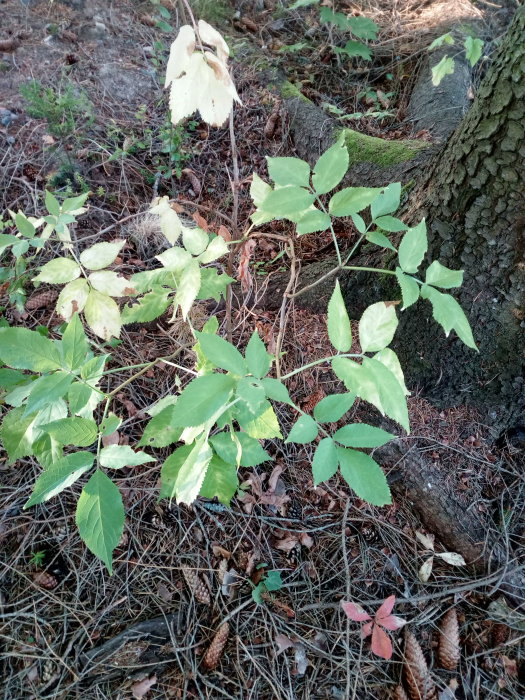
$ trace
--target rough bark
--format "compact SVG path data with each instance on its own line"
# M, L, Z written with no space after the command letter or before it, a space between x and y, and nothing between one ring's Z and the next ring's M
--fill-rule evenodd
M523 422L525 403L524 381L525 359L525 151L525 8L520 8L478 93L471 109L431 168L428 183L421 188L417 199L428 214L430 226L430 255L450 267L465 269L465 283L457 295L471 322L480 350L479 356L454 339L445 340L434 323L408 316L404 332L410 337L410 346L401 348L411 380L425 385L432 399L449 405L466 401L484 410L494 424L501 426L513 422Z

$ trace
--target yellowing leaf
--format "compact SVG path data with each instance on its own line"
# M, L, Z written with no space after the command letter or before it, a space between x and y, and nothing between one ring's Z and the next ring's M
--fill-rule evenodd
M56 306L57 311L66 321L70 321L74 314L83 310L87 301L89 292L89 287L87 281L83 278L79 278L67 284L63 289L58 298Z
M113 336L118 338L120 334L121 322L120 311L115 301L108 296L92 288L89 294L85 307L84 312L87 323L96 335L105 340L109 340Z
M213 27L203 20L199 20L198 25L198 30L200 38L203 43L215 48L219 59L225 63L226 63L230 53L229 48L221 34Z
M90 270L100 270L113 263L118 254L126 242L123 238L110 242L103 242L95 244L83 251L80 255L80 260L81 264Z
M190 25L185 25L180 28L178 35L171 45L169 58L166 70L165 87L166 88L187 69L192 55L195 49L195 34L193 29Z
M177 241L182 231L182 224L177 214L170 205L168 195L160 198L156 198L150 208L150 212L158 215L160 219L160 225L162 233L173 246Z
M94 289L104 294L115 297L119 297L133 295L135 292L129 280L120 276L115 272L107 270L102 270L91 273L88 279Z
M444 561L450 565L455 566L465 566L466 564L465 560L460 554L453 552L446 552L442 553L436 553L435 556L440 558Z
M415 534L418 541L422 544L424 548L430 551L434 551L434 535L426 535L419 531L416 531Z

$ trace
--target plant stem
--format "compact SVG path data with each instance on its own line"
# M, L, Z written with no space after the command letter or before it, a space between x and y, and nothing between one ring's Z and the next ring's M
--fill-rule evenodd
M376 272L380 274L397 275L394 271L387 270L379 268L368 267L358 266L352 266L342 265L341 269L357 271L361 271Z
M297 374L305 370L318 365L329 361L336 358L347 358L351 357L362 358L363 356L362 354L342 353L327 357L316 360L292 371L285 375L281 377L281 381L288 379Z

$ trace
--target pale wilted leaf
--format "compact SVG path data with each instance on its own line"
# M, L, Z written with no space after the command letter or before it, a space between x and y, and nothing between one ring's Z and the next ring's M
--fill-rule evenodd
M435 556L440 558L450 565L455 566L465 566L466 564L465 560L460 554L453 552L445 552L443 553L436 553Z
M198 23L198 29L199 35L203 43L216 49L219 60L226 62L230 53L229 48L221 34L214 28L202 19Z
M86 321L95 334L104 340L108 340L112 337L119 337L121 328L121 320L119 308L113 299L106 295L94 289L92 289L89 293L84 310Z
M276 635L274 640L277 645L277 655L283 652L289 648L294 647L295 643L291 638L284 634L280 633Z
M416 531L415 534L417 539L427 550L434 551L434 543L435 535L426 535L419 531Z
M117 239L111 242L103 242L95 244L83 251L80 255L80 261L82 265L90 270L101 270L114 262L118 254L126 242L124 239Z
M124 277L118 275L115 271L102 270L91 273L88 278L94 289L104 294L114 297L130 296L135 294L135 290L129 280Z
M433 556L427 559L420 568L418 576L421 582L426 583L429 579L432 571L433 565Z
M87 282L83 277L70 282L64 287L57 300L56 310L65 320L69 322L75 313L83 310L87 301L89 293L89 287Z
M182 223L176 212L174 210L170 205L168 196L164 196L155 200L150 208L150 212L159 215L161 231L169 242L173 245L176 243L182 231Z

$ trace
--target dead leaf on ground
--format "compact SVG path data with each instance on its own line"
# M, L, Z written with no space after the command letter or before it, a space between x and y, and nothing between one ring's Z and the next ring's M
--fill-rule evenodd
M157 684L157 678L155 674L150 678L146 678L142 680L135 682L131 688L134 700L141 700L149 692L153 685Z

